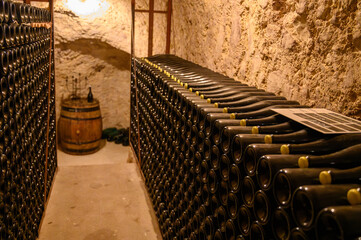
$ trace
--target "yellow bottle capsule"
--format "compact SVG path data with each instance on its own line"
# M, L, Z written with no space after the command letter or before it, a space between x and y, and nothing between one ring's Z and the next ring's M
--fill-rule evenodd
M289 154L289 146L287 145L282 145L280 149L281 154Z
M199 96L200 92L199 94L199 91L196 91L196 95Z
M259 134L259 130L258 126L254 126L253 128L252 126L252 134Z
M237 116L233 113L231 114L230 115L230 119L235 119L236 117Z
M228 113L228 108L224 107L226 108L223 108L223 113Z
M218 107L218 103L214 103L214 105L217 109Z
M188 83L185 83L184 86L187 90L188 87Z
M330 171L324 171L320 172L319 176L319 180L321 184L325 185L327 184L331 184L332 182L332 177L330 173Z
M211 99L209 97L207 100L207 103L211 103Z
M202 99L204 99L204 95L203 94L199 97Z
M183 86L184 85L183 82L180 82L180 85Z
M192 92L194 90L191 88L189 88L189 91Z
M298 161L298 166L301 168L308 168L309 166L309 162L307 156L303 156L299 158Z
M264 138L264 142L267 144L272 144L272 136L270 135L266 135Z
M178 78L177 83L180 84L180 80Z
M360 205L361 203L361 197L360 188L356 189L350 189L347 194L347 198L349 203L352 205Z
M246 126L247 124L247 123L246 119L242 119L241 121L240 119L240 126Z

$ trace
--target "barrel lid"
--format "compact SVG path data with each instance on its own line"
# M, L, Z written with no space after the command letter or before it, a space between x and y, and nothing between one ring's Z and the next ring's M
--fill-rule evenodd
M63 100L62 101L61 105L64 107L95 107L99 106L99 101L97 99L93 99L93 101L88 103L87 98L80 98L72 99L68 98Z

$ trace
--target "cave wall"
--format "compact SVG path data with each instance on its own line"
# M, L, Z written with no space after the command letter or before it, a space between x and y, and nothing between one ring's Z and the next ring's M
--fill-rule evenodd
M101 15L83 15L73 11L69 5L67 0L56 0L54 7L55 43L56 86L57 108L57 113L59 117L61 99L68 97L69 93L66 86L65 78L80 77L83 81L86 76L88 80L88 85L91 85L93 94L95 98L99 99L103 121L103 128L114 126L121 127L127 127L129 124L129 114L130 48L130 5L127 1L107 0L103 10L106 9ZM81 96L86 97L88 90L81 91ZM116 14L119 10L123 14Z
M215 0L211 1L203 0L196 1L190 0L173 0L172 37L172 52L179 56L246 83L270 91L313 107L323 107L356 118L361 118L361 2L356 0L256 0L229 1Z
M131 0L56 0L54 7L55 43L55 50L57 113L59 118L61 99L68 97L69 93L66 87L66 78L77 77L88 79L88 85L92 85L93 96L99 100L103 119L103 128L112 127L129 127L129 95L130 71L131 25ZM136 13L135 30L135 54L139 57L147 56L148 36L148 13ZM165 48L165 41L161 41L163 31L166 21L165 17L156 15L154 33L154 53L163 53ZM136 0L136 9L148 9L148 0ZM158 11L166 9L165 0L157 0L155 6ZM81 94L85 97L89 91L85 89ZM92 12L92 9L97 7L94 3L99 4L99 8ZM71 5L74 1L77 5Z

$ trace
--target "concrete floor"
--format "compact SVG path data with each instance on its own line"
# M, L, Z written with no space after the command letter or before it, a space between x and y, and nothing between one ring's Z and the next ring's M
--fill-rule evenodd
M44 240L114 240L161 239L161 237L154 212L136 163L130 161L132 154L129 147L125 147L108 142L101 150L94 154L83 156L74 156L58 151L58 170L42 224L39 239Z

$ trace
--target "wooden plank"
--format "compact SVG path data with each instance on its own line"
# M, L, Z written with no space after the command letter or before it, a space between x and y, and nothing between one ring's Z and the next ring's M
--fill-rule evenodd
M49 0L30 0L33 2L49 2Z
M150 0L149 3L149 26L148 43L148 56L152 56L153 46L153 38L154 20L154 0Z
M131 12L132 16L131 14L132 19L131 20L131 57L134 57L134 45L135 29L135 0L132 0L131 5Z
M143 9L136 9L135 12L140 12L149 13L149 10ZM154 14L155 13L167 14L168 12L168 11L154 10Z
M170 52L170 45L171 29L171 24L172 8L172 0L168 0L168 4L167 19L167 28L166 45L166 54L169 54Z
M47 2L48 4L49 0L25 0L22 2L29 4L31 4L31 2Z
M49 64L48 87L47 116L47 129L46 134L47 132L46 139L46 152L45 157L46 155L45 164L45 170L44 177L45 181L44 185L44 202L46 202L47 190L46 186L47 182L47 176L48 178L47 169L49 153L49 142L50 122L50 113L51 105L50 107L51 89L51 77L52 69L51 65L52 59L52 55L53 37L53 29L51 26L50 31L50 43L49 47L50 51L49 52ZM49 1L49 5L51 16L51 20L53 24L53 15L54 11L53 6L53 0L47 0Z

